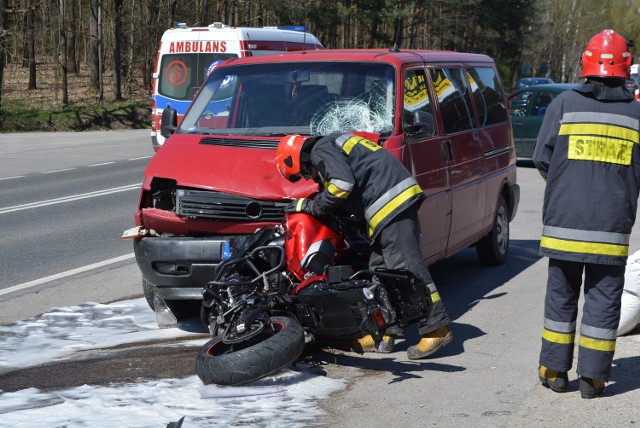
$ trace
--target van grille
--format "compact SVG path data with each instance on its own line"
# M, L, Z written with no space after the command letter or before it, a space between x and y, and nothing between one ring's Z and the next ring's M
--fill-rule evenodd
M209 145L229 147L249 148L269 150L276 150L280 141L281 140L256 140L240 138L209 137L204 137L200 142L200 144Z
M194 218L203 218L226 221L278 222L282 219L287 202L279 202L265 201L217 192L178 189L176 193L176 213L182 216Z

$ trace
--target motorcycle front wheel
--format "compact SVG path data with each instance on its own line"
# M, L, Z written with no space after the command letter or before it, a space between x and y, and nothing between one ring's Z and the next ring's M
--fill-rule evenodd
M264 328L259 335L245 342L229 344L223 342L223 336L218 336L210 340L200 348L195 365L197 375L204 384L231 385L239 385L265 377L278 371L296 360L301 354L305 345L303 328L295 318L275 316L270 318L271 328Z

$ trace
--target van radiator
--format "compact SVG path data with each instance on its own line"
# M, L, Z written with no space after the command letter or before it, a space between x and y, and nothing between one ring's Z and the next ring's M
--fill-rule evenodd
M181 216L193 218L204 218L223 221L232 221L279 222L283 219L286 202L265 201L217 192L179 189L176 192L176 213Z

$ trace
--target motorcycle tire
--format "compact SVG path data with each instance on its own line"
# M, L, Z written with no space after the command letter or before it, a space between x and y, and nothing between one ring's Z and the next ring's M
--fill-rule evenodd
M295 361L301 355L305 344L303 328L295 318L275 316L270 318L275 333L268 332L266 328L256 340L232 345L223 343L222 336L218 336L210 340L200 348L195 365L197 375L204 384L213 384L229 386L242 384L262 378L278 371Z

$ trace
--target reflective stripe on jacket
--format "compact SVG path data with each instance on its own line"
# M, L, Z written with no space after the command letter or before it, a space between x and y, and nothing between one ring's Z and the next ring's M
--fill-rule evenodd
M415 203L422 201L425 197L421 188L405 167L390 153L375 143L364 138L350 134L326 136L315 144L311 153L311 161L318 171L323 187L322 192L313 200L312 213L318 216L329 214L339 208L366 221L368 237L374 238L381 229L400 212Z
M544 227L541 240L541 254L552 258L589 263L610 264L625 264L628 253L629 239L636 215L640 180L640 103L633 100L623 100L603 102L573 89L560 94L547 109L534 151L533 160L540 173L547 181L544 198L543 215Z

